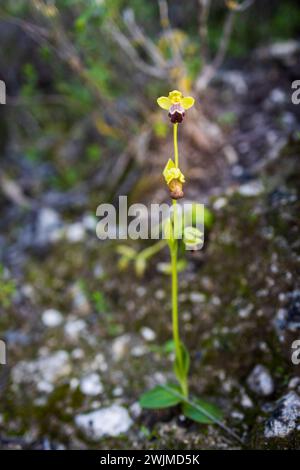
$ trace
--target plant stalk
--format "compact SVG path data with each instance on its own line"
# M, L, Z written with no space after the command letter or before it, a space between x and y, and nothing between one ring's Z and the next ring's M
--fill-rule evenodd
M173 337L175 345L175 349L176 359L180 369L183 370L184 365L179 331L178 306L178 271L177 267L178 253L178 239L174 237L172 246L170 247L171 261L171 273L172 295L172 321ZM176 169L179 165L178 148L177 130L178 132L178 123L173 124L174 153L174 157ZM179 380L183 395L186 397L188 396L188 391L187 378L181 374L181 378L177 380ZM174 227L177 227L177 219L176 221L177 214L176 207L177 201L173 199L174 217Z

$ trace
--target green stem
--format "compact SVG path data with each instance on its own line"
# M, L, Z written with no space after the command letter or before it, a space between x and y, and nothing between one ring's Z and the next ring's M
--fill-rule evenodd
M173 132L174 148L174 152L175 166L177 169L179 165L178 148L178 142L177 138L178 128L178 123L175 123L173 126Z
M176 360L177 360L180 370L182 371L184 366L181 345L179 330L178 307L178 272L177 268L178 252L178 240L174 238L172 246L170 247L171 261L171 268L172 290L172 320L173 336L175 347ZM177 135L178 127L178 123L173 125L174 149L174 155L175 165L177 168L179 164L178 147ZM179 380L183 395L186 397L188 396L188 391L187 378L181 374L181 378ZM174 210L173 214L174 218L173 222L175 228L177 225L177 219L176 221L177 214L176 207L177 201L173 199L173 206Z

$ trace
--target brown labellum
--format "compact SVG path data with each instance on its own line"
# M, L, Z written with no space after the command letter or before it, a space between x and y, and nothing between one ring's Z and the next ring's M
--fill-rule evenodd
M175 179L169 183L170 195L172 199L180 199L184 197L184 194L182 190L182 183L179 181Z

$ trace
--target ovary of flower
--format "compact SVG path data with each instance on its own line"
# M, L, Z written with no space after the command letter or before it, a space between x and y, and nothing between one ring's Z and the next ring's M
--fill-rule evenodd
M161 108L169 111L169 115L171 122L175 123L177 122L181 122L185 114L185 110L191 108L194 104L194 98L190 97L184 97L181 92L177 90L174 90L169 93L168 97L163 96L158 98L157 101L158 104Z
M182 183L186 182L185 181L185 178L183 174L179 168L176 168L175 164L172 159L169 159L167 163L163 172L163 175L168 186L170 184L172 180L177 180Z

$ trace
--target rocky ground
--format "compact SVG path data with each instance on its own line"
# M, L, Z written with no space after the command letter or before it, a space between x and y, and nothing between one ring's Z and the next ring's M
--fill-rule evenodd
M224 72L214 86L213 95L219 90L220 102L216 104L225 110L219 117L230 146L221 156L223 161L218 179L198 189L198 196L206 200L214 219L207 231L204 251L187 255L187 269L180 274L180 310L182 334L193 358L190 380L192 394L210 399L224 410L226 425L242 439L243 444L215 425L199 425L186 420L178 410L142 411L138 403L139 395L152 385L172 379L172 353L168 347L171 334L169 277L161 272L169 254L166 249L150 261L142 278L136 278L132 265L126 271L119 271L115 242L99 242L95 235L94 209L82 198L43 189L39 202L29 208L7 201L7 195L1 199L1 237L2 261L0 301L0 335L7 343L8 364L0 367L0 444L2 448L43 449L86 448L181 449L300 448L300 368L292 362L292 342L300 338L299 227L300 136L299 131L299 111L290 102L290 80L297 72L296 64L273 58L271 62L256 64L250 62L236 72ZM28 177L25 162L19 183ZM194 183L190 196L195 196L198 186ZM133 247L141 249L146 245L130 242ZM191 149L190 159L197 158L196 150Z

